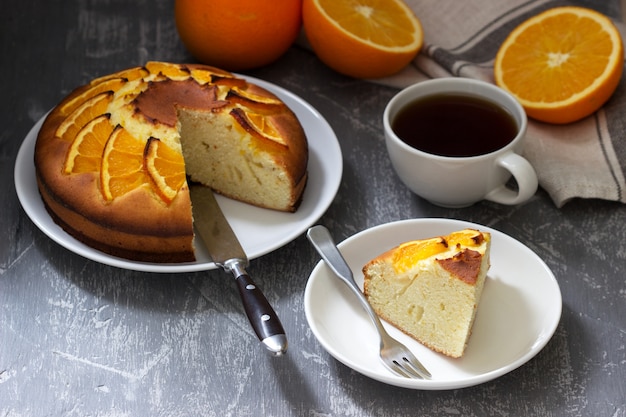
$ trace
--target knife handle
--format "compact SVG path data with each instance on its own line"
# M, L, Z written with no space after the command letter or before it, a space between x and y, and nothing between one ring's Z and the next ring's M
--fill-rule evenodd
M278 316L264 295L252 280L248 274L240 269L239 271L232 270L235 276L239 292L248 318L253 328L259 339L271 353L277 356L281 355L287 351L287 339L282 325Z

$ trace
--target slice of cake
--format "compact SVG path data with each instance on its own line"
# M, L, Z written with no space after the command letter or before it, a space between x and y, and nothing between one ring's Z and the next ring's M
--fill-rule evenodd
M433 350L455 358L462 357L468 342L490 262L490 247L491 237L489 233L470 229L465 229L445 236L403 243L373 259L363 267L365 296L380 317Z

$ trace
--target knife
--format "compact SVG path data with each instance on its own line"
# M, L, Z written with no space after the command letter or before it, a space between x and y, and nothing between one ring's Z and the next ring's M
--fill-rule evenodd
M195 227L214 263L228 273L232 273L236 281L246 314L257 336L264 346L275 356L279 356L287 351L287 339L282 325L279 318L261 291L252 280L246 271L249 261L240 243L220 208L210 188L199 185L190 185L190 192L192 203L192 209Z

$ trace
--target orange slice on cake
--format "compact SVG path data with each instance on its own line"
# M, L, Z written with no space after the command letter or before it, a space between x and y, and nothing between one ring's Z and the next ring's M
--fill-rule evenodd
M64 140L73 140L81 129L89 122L95 118L105 113L109 104L113 98L113 93L110 91L104 91L89 99L75 109L58 127L55 135Z
M103 152L106 142L113 130L108 114L104 114L94 119L85 125L79 132L69 149L64 166L64 172L67 174L74 173L99 172L101 167L102 157Z
M424 240L407 242L399 246L397 250L395 251L393 259L393 266L399 274L411 268L420 261L447 250L448 246L445 240L441 237L432 238Z
M73 98L62 105L61 110L64 114L69 114L77 109L82 104L91 98L102 93L105 93L109 91L117 91L126 81L125 79L117 78L113 78L96 84L88 88L81 94Z
M95 86L114 79L120 79L126 81L132 81L138 79L143 78L149 74L148 70L144 67L134 67L128 69L122 70L112 74L110 74L93 79L90 83L91 86Z
M144 153L145 143L137 139L129 133L122 127L118 125L110 136L106 144L103 154L101 170L101 179L102 193L106 201L112 201L116 198L122 196L131 191L149 183L144 170Z
M398 273L408 270L420 261L448 250L464 247L468 248L480 246L483 242L486 235L476 230L470 229L464 229L445 236L436 237L428 239L405 242L398 247L394 254L393 263L394 267Z
M230 113L241 127L245 130L254 135L261 138L268 139L281 145L286 146L286 143L284 139L279 133L268 118L261 114L239 108L235 108Z
M189 71L184 68L174 64L163 62L148 62L145 67L151 74L160 74L165 76L170 79L177 80L184 80L190 77Z
M186 182L185 166L183 156L160 140L155 138L150 138L147 143L144 154L144 162L148 175L155 186L157 194L168 204L175 198L179 190Z

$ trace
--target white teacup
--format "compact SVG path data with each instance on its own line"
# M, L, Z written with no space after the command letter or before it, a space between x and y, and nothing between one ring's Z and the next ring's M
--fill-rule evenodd
M538 186L537 176L531 164L520 155L527 127L527 120L525 112L517 100L505 91L489 83L466 78L442 78L420 82L404 89L394 96L386 106L383 117L385 139L388 152L394 169L404 184L416 194L437 205L448 207L465 207L484 199L503 204L512 205L522 203L534 195ZM419 99L441 94L452 94L476 97L493 103L502 108L512 116L517 126L517 134L509 143L494 151L474 156L443 156L423 151L410 146L397 136L392 127L397 114L408 105ZM505 186L512 175L517 183L517 191Z

